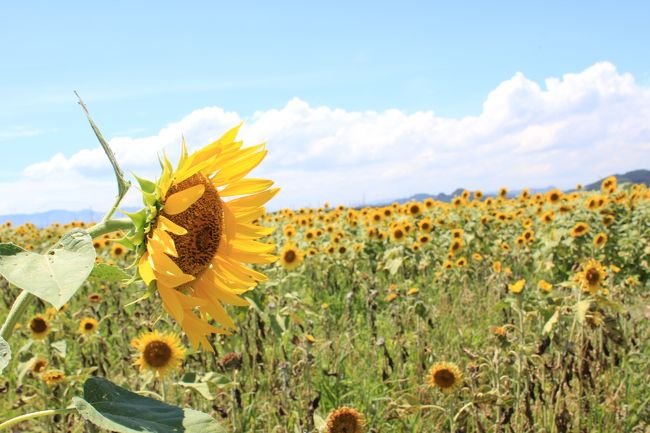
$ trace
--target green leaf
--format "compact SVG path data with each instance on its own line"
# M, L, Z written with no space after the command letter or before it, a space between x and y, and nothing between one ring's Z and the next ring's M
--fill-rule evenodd
M560 315L560 310L558 307L553 314L548 320L544 326L543 329L543 334L546 334L550 332L555 324L558 322Z
M105 282L118 282L124 280L130 279L132 276L120 268L118 267L109 265L105 263L96 263L89 277L97 278Z
M178 382L175 384L186 388L193 389L198 392L201 396L207 400L213 400L217 397L210 391L209 384L204 382Z
M207 414L190 409L184 409L150 398L141 396L118 386L105 379L97 377L91 377L84 384L84 398L74 397L73 404L83 418L104 429L121 433L219 433L225 433L225 429Z
M7 366L11 358L11 352L9 344L0 336L0 374Z
M389 271L390 275L394 275L398 272L401 267L403 262L403 258L394 258L396 259L392 259L387 262L384 268L385 269Z
M95 263L96 254L89 234L82 229L74 229L63 236L56 245L43 255L27 251L13 244L0 244L0 273L11 283L50 303L57 309L61 308L74 294L89 275Z
M54 342L50 345L53 350L54 348L54 352L64 359L66 358L67 350L67 344L65 340L60 340L55 342Z
M148 193L152 193L155 191L156 187L156 183L147 179L139 177L133 173L131 174L135 177L139 184L141 189L145 192Z

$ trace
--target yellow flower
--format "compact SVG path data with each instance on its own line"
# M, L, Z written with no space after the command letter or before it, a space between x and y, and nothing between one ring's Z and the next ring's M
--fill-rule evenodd
M286 243L280 253L280 263L285 269L290 270L296 269L303 261L304 255L295 245L291 243Z
M34 359L30 367L31 372L35 374L39 374L43 372L48 365L49 364L47 360L42 358L37 358L35 359Z
M411 287L407 292L407 295L414 295L418 293L419 291L419 289L415 287Z
M179 163L175 171L166 156L161 160L162 174L156 183L138 178L146 208L131 216L137 229L128 236L140 258L138 264L139 275L150 288L157 289L165 308L179 323L195 348L199 346L212 350L206 336L213 333L227 333L236 326L221 304L248 306L249 302L239 296L254 288L258 282L267 280L266 276L246 266L246 263L264 264L273 262L277 259L272 253L275 249L275 245L255 240L271 234L274 229L259 226L256 222L266 213L263 205L278 192L277 188L269 189L274 182L268 180L246 178L247 174L261 162L267 153L263 144L251 147L242 147L242 142L235 139L240 126L236 126L216 141L189 155L184 142ZM208 315L224 327L218 328L208 323ZM222 197L239 197L227 202Z
M525 279L521 279L516 282L517 283L512 284L508 284L508 288L511 293L517 294L521 293L525 285L526 281Z
M398 296L398 294L396 293L389 293L384 299L385 302L391 302L395 300Z
M355 409L344 406L332 411L328 416L325 422L325 433L364 433L366 422L364 416Z
M583 222L579 222L575 224L570 233L572 237L579 237L583 236L587 234L589 230L589 225Z
M502 269L502 266L500 261L495 261L492 267L494 272L496 273L500 273Z
M57 384L61 382L65 379L65 373L60 370L49 370L42 373L41 376L42 380L49 386Z
M460 369L455 364L446 362L438 362L430 368L427 381L430 386L439 389L444 393L450 393L460 386L462 379L462 375Z
M44 316L40 315L35 315L30 321L28 326L31 332L32 339L37 340L41 340L45 338L50 331L50 326L48 322Z
M578 279L584 291L589 292L594 295L601 289L601 285L606 277L606 272L602 265L597 260L591 259L583 265L582 270L578 275Z
M131 345L139 351L140 355L134 364L138 366L141 371L152 371L162 377L168 374L173 370L180 366L185 356L185 350L181 345L179 337L173 333L159 333L156 331L143 334L137 338L132 340Z
M600 247L604 246L608 239L607 235L603 232L599 232L594 238L593 243L596 248L600 248Z
M538 283L538 288L546 292L550 292L552 290L553 286L553 285L542 279Z
M98 322L96 319L87 317L81 320L79 327L79 332L84 335L88 335L93 333L97 330L98 326Z

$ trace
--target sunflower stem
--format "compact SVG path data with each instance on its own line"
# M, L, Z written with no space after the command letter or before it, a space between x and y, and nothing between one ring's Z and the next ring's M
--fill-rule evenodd
M21 422L36 418L60 414L66 414L76 412L76 408L66 408L62 409L53 409L40 411L22 415L15 417L4 422L0 423L0 431L11 427Z
M130 181L125 180L124 174L119 165L112 150L104 138L99 129L91 117L87 108L77 91L74 92L78 99L78 102L82 108L96 136L108 158L111 164L115 174L118 186L118 193L115 204L108 213L104 216L103 221L108 221L115 212L121 201L128 191L131 185Z
M34 297L35 296L25 290L23 290L15 300L0 330L0 335L6 342L11 335L16 324Z
M131 220L127 219L106 219L106 218L99 223L87 229L87 233L94 239L104 234L113 232L121 230L127 230L133 228L133 224Z

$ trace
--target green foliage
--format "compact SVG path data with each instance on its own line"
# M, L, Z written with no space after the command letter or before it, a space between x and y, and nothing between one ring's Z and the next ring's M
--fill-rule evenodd
M84 383L84 398L74 397L73 403L78 412L88 421L104 429L121 433L140 433L144 431L152 433L224 433L225 431L214 419L207 414L190 409L182 409L148 397L141 396L118 386L105 379L97 377L91 377Z
M84 230L76 229L65 234L56 245L43 254L39 254L27 251L13 244L0 243L0 272L9 282L50 303L56 308L60 308L70 299L92 271L96 256L90 236Z

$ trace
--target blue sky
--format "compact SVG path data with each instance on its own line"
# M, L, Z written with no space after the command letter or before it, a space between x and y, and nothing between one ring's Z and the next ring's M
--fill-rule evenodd
M257 112L284 108L294 97L313 107L327 107L353 113L396 109L407 115L430 111L440 118L457 119L482 114L487 95L518 72L544 89L544 79L585 70L598 62L610 62L619 74L630 74L639 88L650 87L650 26L646 25L650 10L649 2L559 2L407 2L237 2L66 2L39 2L4 4L0 17L0 51L3 57L0 72L0 144L3 154L0 188L5 189L22 177L27 166L48 160L60 152L66 157L97 145L74 98L73 89L81 93L106 137L126 136L137 139L156 135L163 128L204 107L220 107L248 120Z

